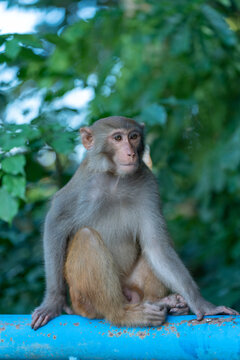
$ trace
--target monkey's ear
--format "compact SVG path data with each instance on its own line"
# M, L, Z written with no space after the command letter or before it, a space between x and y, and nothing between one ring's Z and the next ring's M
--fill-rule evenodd
M85 127L80 129L81 138L83 146L88 150L92 148L94 141L93 142L93 137L91 129L89 127Z
M145 124L146 123L142 122L138 125L140 125L143 130L145 128Z
M150 149L149 145L146 145L145 148L143 156L143 160L146 165L152 170L152 160L150 154Z

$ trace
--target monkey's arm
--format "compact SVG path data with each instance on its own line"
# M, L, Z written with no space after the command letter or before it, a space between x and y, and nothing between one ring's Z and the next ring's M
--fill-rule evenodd
M148 261L157 277L168 287L172 290L182 295L193 312L197 315L197 319L200 320L206 315L226 314L231 315L238 315L236 311L224 306L215 306L204 299L201 295L196 284L188 271L173 248L167 232L164 220L160 213L156 210L151 217L142 219L140 235L140 243L147 260Z
M63 309L69 313L70 311L66 304L66 291L63 273L65 254L68 234L70 230L67 226L65 221L60 219L55 215L56 211L55 207L53 205L47 216L45 221L44 232L44 237L43 241L44 245L45 274L46 280L46 290L44 299L41 305L37 308L35 310L32 316L32 320L31 327L35 330L44 325L53 318L61 314Z

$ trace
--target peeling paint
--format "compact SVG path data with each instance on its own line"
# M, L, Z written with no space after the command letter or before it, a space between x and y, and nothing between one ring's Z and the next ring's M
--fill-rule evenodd
M33 331L29 324L30 316L12 315L1 315L0 322L0 353L0 359L35 359L40 358L45 360L54 359L64 360L68 359L117 360L127 359L132 360L136 359L141 360L147 359L158 360L174 360L178 359L191 360L210 360L214 359L223 360L229 359L234 360L240 360L240 336L240 316L216 316L197 321L195 316L168 316L168 322L162 326L151 328L123 328L114 326L104 321L86 319L76 315L64 315L51 321L40 331Z
M147 336L146 331L141 331L136 334L140 339L143 339Z
M218 316L220 317L208 318L206 317L201 320L200 321L196 319L188 320L184 320L180 322L179 323L178 325L186 324L189 326L196 326L206 324L222 326L226 326L229 322L230 323L236 324L235 319L234 317L223 317L225 318Z

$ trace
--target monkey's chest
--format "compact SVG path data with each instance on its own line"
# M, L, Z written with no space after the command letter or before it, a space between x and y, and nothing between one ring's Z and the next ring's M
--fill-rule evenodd
M128 273L131 269L137 258L139 252L139 248L137 245L137 229L138 231L137 220L131 208L123 205L124 204L117 204L120 206L106 206L99 211L90 225L93 228L98 231L103 241L113 256L116 264L122 273Z

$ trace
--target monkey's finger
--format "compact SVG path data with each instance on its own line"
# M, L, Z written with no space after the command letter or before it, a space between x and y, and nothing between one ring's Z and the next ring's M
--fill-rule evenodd
M178 303L184 305L184 306L188 306L187 302L185 300L181 295L177 295L177 299Z
M177 294L177 299L179 302L183 302L186 303L185 299L184 299L181 295Z
M34 325L33 329L36 330L40 327L41 327L43 322L44 322L45 318L45 316L39 315L39 317L36 321Z
M178 302L176 294L171 294L173 295L170 295L164 298L157 302L159 306L160 305L161 307L161 305L165 306L169 309L176 306L177 302Z
M175 306L173 307L178 308L185 308L189 306L184 302L185 303L179 303L175 304Z
M36 330L39 326L38 325L41 319L41 315L37 314L34 316L34 320L33 318L31 325L32 329Z
M176 307L169 310L169 314L178 314L185 315L189 314L189 307L187 306L183 308L178 308Z
M164 303L164 302L162 303L157 303L161 306L162 304L162 306L166 306L169 312L173 309L182 309L189 308L187 304L185 303L166 303L168 302Z
M186 308L173 308L169 310L169 314L172 315L188 315L190 310L189 311L189 307L184 307Z
M204 317L204 313L203 313L199 311L196 312L197 320L199 321L203 319Z
M36 322L39 317L39 315L36 310L32 315L31 327L34 328L34 326Z
M48 315L46 315L41 324L41 326L42 326L46 325L49 321L50 320L50 316Z
M164 305L160 305L159 307L159 311L167 313L167 306L163 304Z

